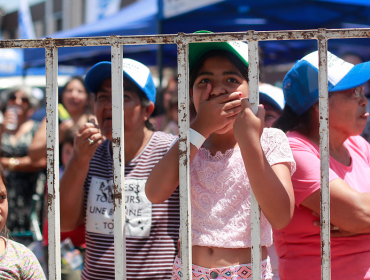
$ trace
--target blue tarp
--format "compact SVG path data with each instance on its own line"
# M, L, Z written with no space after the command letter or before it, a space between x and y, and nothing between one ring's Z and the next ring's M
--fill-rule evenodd
M158 34L157 21L157 15L158 11L157 0L141 0L130 5L113 16L69 30L56 33L48 37L57 38L82 37L120 35L139 35ZM67 64L82 65L91 65L98 61L110 59L110 46L101 46L99 47L67 47L58 49L58 58L60 63L67 62ZM147 61L151 64L155 64L155 57L152 59L153 53L157 48L155 45L143 45L141 46L124 46L124 53L132 54L130 57ZM44 49L25 49L25 62L27 66L37 66L45 64L45 53Z
M0 77L17 76L18 76L22 75L23 71L23 62L24 60L23 55L23 51L20 49L0 49Z
M162 34L175 34L179 32L191 33L197 30L208 30L216 32L229 32L253 30L292 30L326 28L360 27L370 26L370 5L367 0L283 0L279 1L273 0L256 1L248 0L225 0L216 4L208 6L168 19L163 19L160 26ZM158 22L159 15L158 0L140 0L123 9L114 16L64 32L55 33L49 37L56 38L97 36L120 35L143 35L158 34L159 27ZM261 42L260 45L266 54L266 63L276 63L291 62L303 56L305 52L317 49L317 42L313 40L307 41L279 41ZM58 53L59 63L89 66L101 60L110 60L110 47L76 47L72 48L60 48ZM138 60L150 65L156 65L156 45L147 45L145 46L124 46L124 55ZM361 52L367 56L370 55L368 38L359 40L329 40L329 50L336 52L345 50L344 46L350 46L347 50L353 50L352 45L360 46ZM45 60L45 54L43 49L25 49L25 61L29 66L43 65ZM164 45L165 59L164 64L176 64L176 46Z

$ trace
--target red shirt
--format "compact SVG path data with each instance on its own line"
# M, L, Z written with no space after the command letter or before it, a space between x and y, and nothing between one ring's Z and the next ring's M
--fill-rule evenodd
M319 147L297 132L292 132L287 134L297 167L297 169L292 178L295 197L295 206L293 218L289 225L281 230L274 230L274 240L277 253L279 257L279 275L281 279L321 280L321 249L320 228L313 225L313 221L318 219L312 215L311 210L301 205L304 200L320 188L320 168ZM335 280L355 280L370 279L370 234L364 234L346 237L331 238L331 277ZM340 178L360 193L370 193L369 181L370 169L370 146L360 135L347 139L344 144L350 153L352 161L350 166L345 166L334 159L330 157L329 172L329 181Z

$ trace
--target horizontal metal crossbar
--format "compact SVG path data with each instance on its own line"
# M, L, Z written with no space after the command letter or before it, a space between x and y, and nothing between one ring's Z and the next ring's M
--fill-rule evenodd
M183 33L164 35L146 35L118 36L114 35L101 37L86 37L60 38L28 39L0 40L0 48L27 48L66 47L99 46L106 46L110 45L114 42L123 45L159 44L185 44L193 42L211 42L234 41L264 41L287 40L302 40L315 39L319 40L324 39L363 38L370 38L370 28L360 28L358 29L328 29L306 30L267 31L226 32L224 33L203 33L191 34Z

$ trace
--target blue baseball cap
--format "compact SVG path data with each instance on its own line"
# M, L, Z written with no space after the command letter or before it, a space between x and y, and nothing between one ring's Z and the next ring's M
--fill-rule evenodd
M151 102L155 103L156 97L156 90L152 76L150 71L148 67L137 61L129 58L123 58L123 70L124 78L129 80L135 84L139 89ZM85 84L87 89L95 94L96 94L99 89L102 82L107 78L111 77L111 62L107 61L103 61L96 64L90 69L86 75L85 80Z
M283 91L286 102L296 114L301 115L319 100L318 83L318 51L315 51L298 60L290 71L286 75L283 82ZM360 86L370 79L370 62L366 62L356 65L346 62L333 54L327 51L328 79L328 91L333 92L346 90Z
M264 83L259 86L259 98L260 98L259 102L262 104L266 103L269 104L278 110L281 111L284 109L285 105L285 101L283 91L281 88L268 84Z

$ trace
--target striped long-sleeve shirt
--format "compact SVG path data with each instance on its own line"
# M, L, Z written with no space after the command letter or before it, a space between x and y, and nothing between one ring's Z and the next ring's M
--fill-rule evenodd
M179 197L178 188L163 204L153 204L145 197L145 183L153 167L164 155L168 150L175 138L174 136L161 132L155 132L142 152L125 167L125 195L126 217L126 245L127 279L170 279L175 255L179 229ZM110 141L106 140L97 150L90 164L90 168L85 182L86 246L86 256L82 279L114 279L114 242L113 201L113 161L110 149Z

